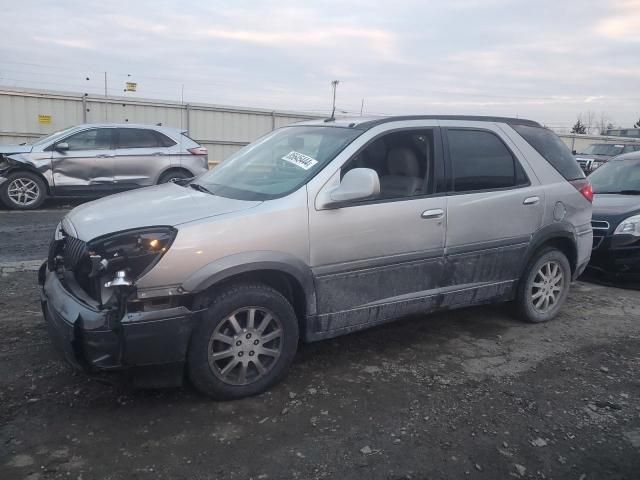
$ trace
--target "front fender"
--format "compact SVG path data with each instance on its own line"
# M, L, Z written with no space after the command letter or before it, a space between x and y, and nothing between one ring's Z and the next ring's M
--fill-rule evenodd
M202 267L186 279L181 286L187 292L198 293L224 280L239 274L262 270L271 270L285 273L295 278L301 286L305 294L307 315L316 315L316 296L312 273L310 267L300 259L292 255L275 251L255 251L253 252L239 253L218 259Z
M38 161L34 161L21 154L0 154L0 183L4 182L7 176L16 171L28 171L34 173L42 178L48 191L51 189L52 183L51 161L47 159Z

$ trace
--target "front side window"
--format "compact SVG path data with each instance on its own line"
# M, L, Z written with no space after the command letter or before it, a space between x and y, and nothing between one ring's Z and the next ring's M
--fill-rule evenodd
M62 141L67 143L69 147L69 151L94 150L103 150L111 148L111 129L92 129L90 130L86 130L66 138Z
M496 135L487 131L460 129L447 129L447 135L454 183L453 190L457 192L466 192L507 188L529 183L520 165L500 138Z
M266 200L281 197L294 191L307 182L357 137L364 132L359 129L323 126L292 126L276 130L242 149L212 170L199 177L194 184L201 186L211 193L225 197L243 200Z
M341 175L354 168L367 168L375 170L380 180L380 199L393 199L417 196L432 192L434 173L435 146L433 129L421 129L417 130L399 131L386 134L372 141L342 168Z
M161 146L159 140L154 131L146 129L128 128L120 128L118 131L118 149L141 148L156 148Z

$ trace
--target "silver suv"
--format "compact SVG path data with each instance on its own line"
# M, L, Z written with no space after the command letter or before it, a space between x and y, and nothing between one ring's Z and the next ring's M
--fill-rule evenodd
M47 196L99 196L125 190L197 176L208 169L207 149L189 138L184 130L169 127L127 124L87 124L73 127L42 138L31 145L0 146L0 201L11 209L34 209L39 207Z
M238 152L215 169L184 185L169 184L116 195L77 207L65 217L55 233L48 260L39 271L44 315L54 338L73 364L92 370L131 369L140 385L178 384L186 374L199 390L215 398L232 399L260 393L281 379L292 362L299 341L323 340L387 322L405 315L512 300L522 318L533 323L555 318L568 295L570 283L586 268L592 248L591 187L567 148L556 135L532 121L510 118L417 116L376 119L335 119L302 123L276 130Z

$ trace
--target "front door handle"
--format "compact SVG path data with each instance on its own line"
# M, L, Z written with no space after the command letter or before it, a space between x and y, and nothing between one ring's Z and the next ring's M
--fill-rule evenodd
M114 155L108 154L101 154L94 156L97 158L110 158L114 157Z
M535 205L539 203L540 199L538 196L531 196L533 197L528 197L524 199L523 204L524 205Z
M425 211L421 214L421 218L426 219L438 219L443 217L444 215L444 210L442 209L431 209Z

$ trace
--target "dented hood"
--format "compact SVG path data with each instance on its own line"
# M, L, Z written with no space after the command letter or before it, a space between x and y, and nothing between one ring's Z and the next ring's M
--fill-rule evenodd
M0 155L7 155L19 153L28 153L32 151L33 145L0 145Z
M260 204L262 202L236 200L197 191L191 188L169 183L167 184L144 188L114 195L81 205L72 210L64 219L65 227L69 226L76 232L69 232L85 242L100 236L124 230L149 226L169 225L174 226L200 219L229 213L250 208Z

